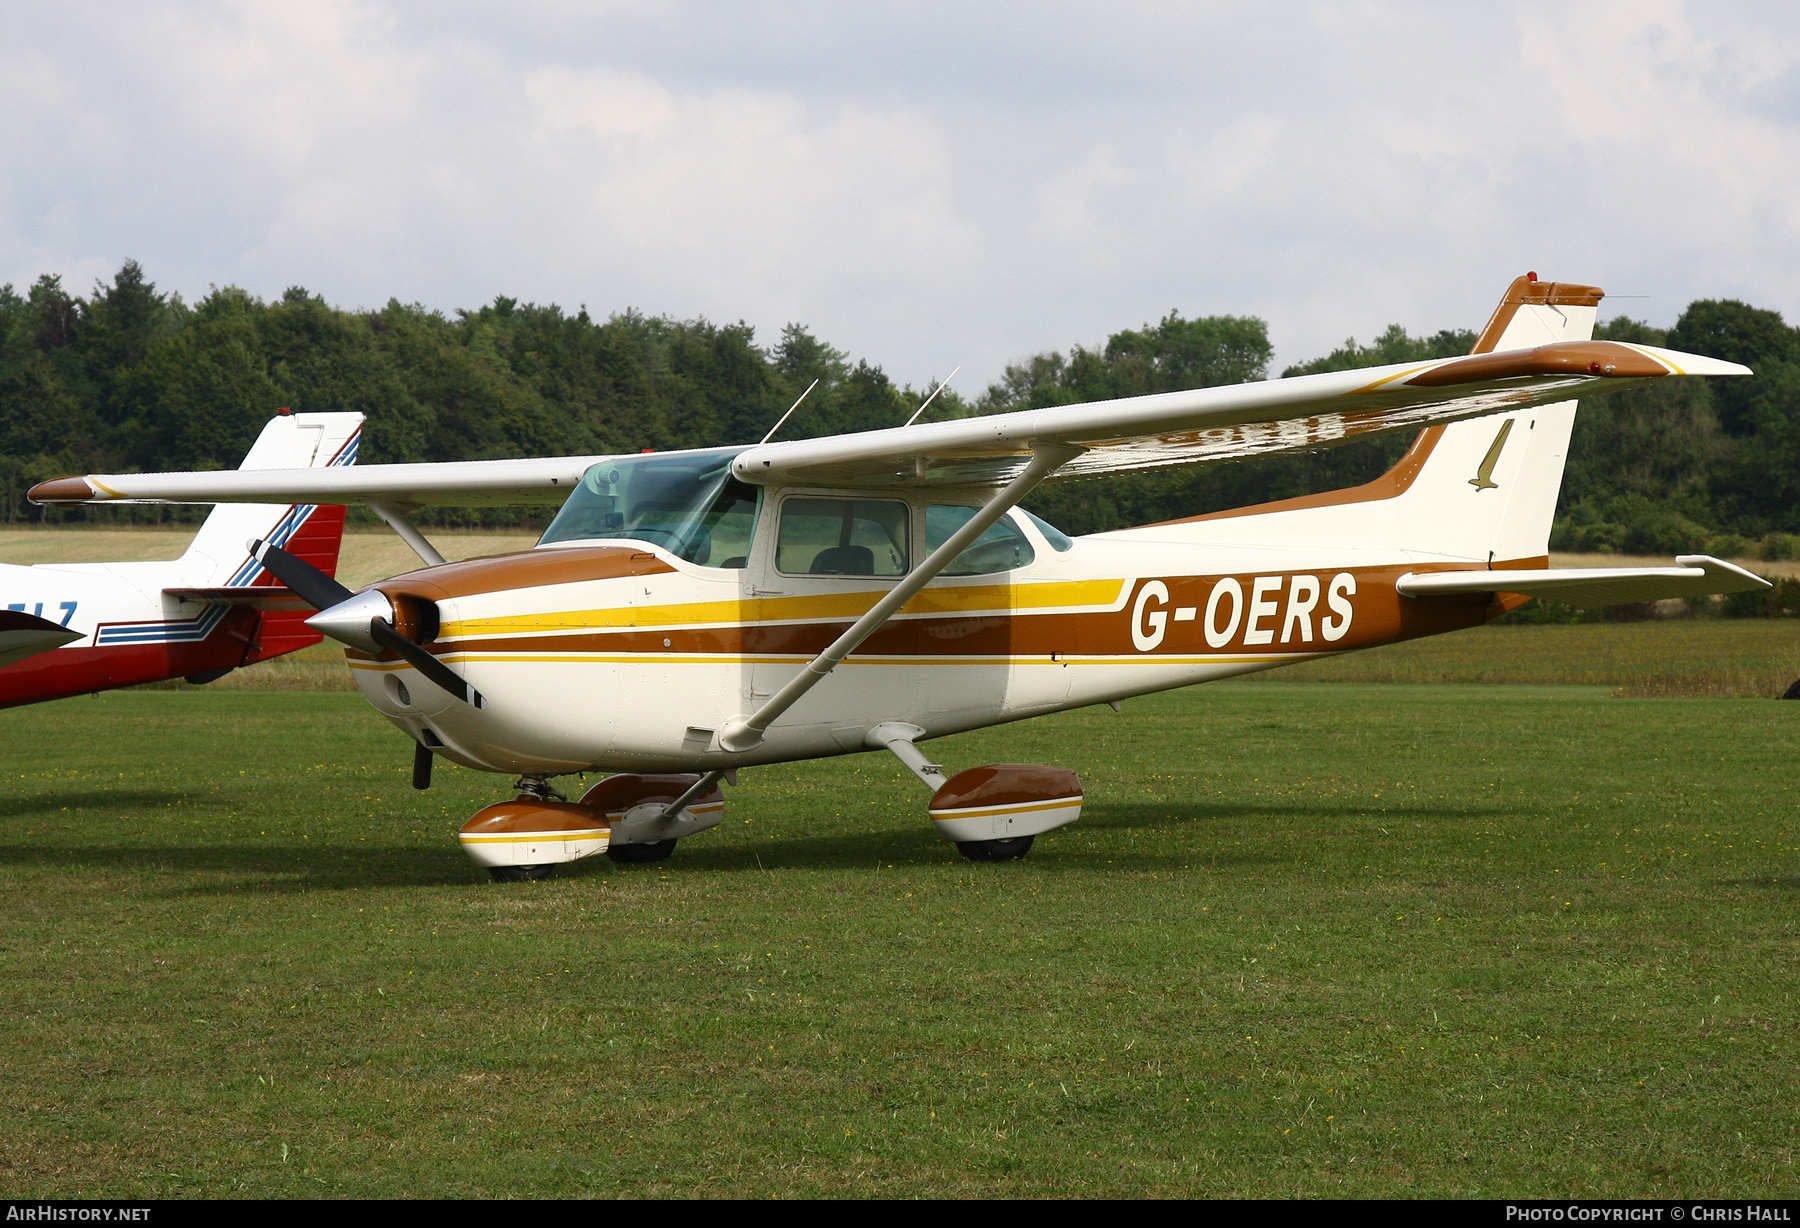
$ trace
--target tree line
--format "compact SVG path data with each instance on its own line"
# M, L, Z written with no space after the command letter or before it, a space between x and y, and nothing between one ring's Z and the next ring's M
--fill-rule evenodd
M751 326L618 313L602 318L507 298L449 314L393 300L377 310L345 311L298 287L268 302L235 287L216 288L194 304L158 290L135 261L83 298L46 274L22 293L0 286L0 520L191 518L197 509L39 509L23 499L33 482L70 473L234 467L274 410L358 410L367 416L363 463L618 452L755 442L814 379L820 381L780 437L835 434L901 424L925 395L790 323L772 346L759 344ZM1664 555L1688 550L1782 558L1800 555L1800 333L1774 312L1731 300L1698 300L1665 332L1622 316L1600 325L1597 336L1692 351L1748 364L1756 376L1654 385L1586 402L1578 418L1552 543L1555 548ZM1007 367L1001 379L974 397L946 390L923 421L1266 379L1272 355L1265 322L1254 317L1169 315L1100 344L1042 353ZM1304 455L1053 485L1037 492L1029 506L1067 531L1081 533L1191 515L1360 483L1384 472L1410 442L1398 434ZM1282 377L1467 353L1476 335L1463 328L1414 337L1395 324L1365 346L1352 339L1323 357L1282 370ZM495 509L434 512L439 523L528 523L533 513Z

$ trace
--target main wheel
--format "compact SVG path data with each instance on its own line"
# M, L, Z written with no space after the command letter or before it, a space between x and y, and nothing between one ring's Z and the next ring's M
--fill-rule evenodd
M555 863L521 866L497 866L489 868L491 878L498 882L512 882L541 881L551 877L555 869Z
M964 858L974 861L996 862L1021 858L1033 847L1034 835L1012 838L958 842L956 847Z
M655 862L669 859L679 840L672 838L660 841L609 846L605 854L616 863L627 864Z

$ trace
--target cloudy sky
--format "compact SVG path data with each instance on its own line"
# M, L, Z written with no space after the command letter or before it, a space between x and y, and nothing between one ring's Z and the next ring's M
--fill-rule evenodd
M343 306L377 306L392 296L448 310L498 296L752 323L771 342L791 319L916 385L961 363L957 386L973 394L1012 360L1178 312L1264 316L1282 364L1399 322L1416 331L1479 326L1507 281L1524 270L1608 288L1608 309L1668 324L1692 297L1738 297L1800 319L1800 7L1789 3L1202 3L609 3L310 0L306 3L8 3L0 9L0 278L21 287L47 271L84 290L134 256L160 285L192 298L229 282L268 297L300 284Z

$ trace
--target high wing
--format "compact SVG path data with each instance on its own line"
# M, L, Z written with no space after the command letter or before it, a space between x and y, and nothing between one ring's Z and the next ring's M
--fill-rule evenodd
M1287 453L1313 451L1388 431L1412 429L1633 387L1668 375L1750 375L1748 367L1648 346L1592 341L1550 343L1535 348L1155 395L761 446L737 457L733 470L741 480L770 484L867 485L994 485L1020 474L1036 449L1081 449L1044 480L1061 481L1119 472L1216 463Z
M1733 564L1707 556L1678 556L1676 568L1540 569L1536 570L1469 570L1401 575L1395 589L1406 598L1508 592L1589 608L1676 598L1689 598L1770 588L1769 582Z
M103 475L61 478L36 485L28 496L40 505L116 502L265 503L377 503L400 507L445 506L560 505L588 467L607 457L591 456L357 466L325 469L279 469Z
M1516 350L956 420L751 447L733 461L736 477L757 484L857 486L998 486L1020 475L1037 452L1071 455L1045 479L1061 480L1315 450L1390 431L1407 430L1634 387L1667 376L1751 374L1739 364L1647 346L1601 341L1569 341ZM59 479L34 486L29 497L40 504L119 501L380 503L403 508L427 505L559 504L589 466L605 458L596 456L321 469L106 475Z

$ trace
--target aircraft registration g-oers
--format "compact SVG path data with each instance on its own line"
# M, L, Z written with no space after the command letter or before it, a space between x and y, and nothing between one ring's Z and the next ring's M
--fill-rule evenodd
M500 879L543 878L558 863L602 852L619 861L655 861L723 817L722 783L738 768L887 748L931 791L927 814L939 832L976 861L1021 857L1036 836L1079 817L1083 790L1066 767L995 763L947 775L918 745L934 737L1481 624L1535 596L1590 606L1750 590L1765 582L1720 560L1694 555L1656 569L1551 570L1546 547L1578 399L1671 378L1748 374L1738 365L1652 347L1590 340L1601 290L1523 276L1509 288L1470 356L787 442L664 453L460 463L67 478L32 491L43 502L137 501L364 503L382 516L429 565L352 592L271 540L252 543L253 558L318 612L307 625L342 642L362 695L415 743L414 784L427 787L434 758L518 776L518 797L483 809L460 832L466 852ZM1073 539L1017 506L1040 483L1297 452L1408 428L1418 436L1392 471L1361 487ZM561 508L534 550L446 564L406 516L423 505L539 504ZM573 803L552 787L559 774L612 772Z

